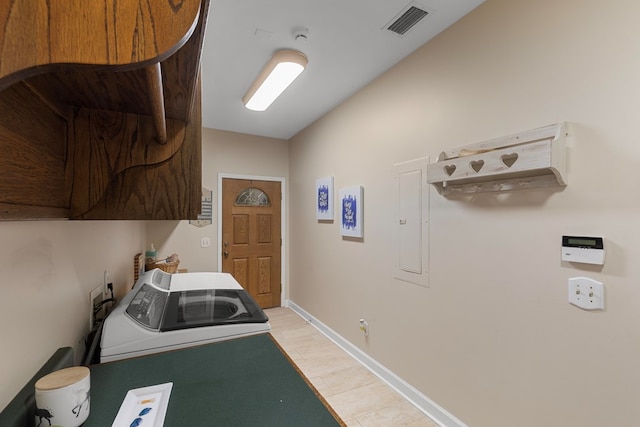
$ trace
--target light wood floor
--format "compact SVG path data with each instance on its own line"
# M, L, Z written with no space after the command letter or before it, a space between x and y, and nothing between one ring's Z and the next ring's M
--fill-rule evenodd
M297 314L288 308L274 308L265 311L269 317L272 328L272 335L319 392L349 427L437 427L437 425L381 380Z

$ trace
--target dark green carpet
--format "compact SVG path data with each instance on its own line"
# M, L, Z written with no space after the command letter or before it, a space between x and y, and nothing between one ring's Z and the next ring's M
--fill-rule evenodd
M84 427L111 426L128 390L169 382L173 384L164 425L168 427L202 426L319 427L344 426L317 395L268 334L263 334L139 358L91 366L91 414Z

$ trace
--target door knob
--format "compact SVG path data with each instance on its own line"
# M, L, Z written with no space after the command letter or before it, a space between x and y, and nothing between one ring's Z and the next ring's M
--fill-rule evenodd
M226 258L227 257L229 256L229 252L228 251L224 251L223 254Z

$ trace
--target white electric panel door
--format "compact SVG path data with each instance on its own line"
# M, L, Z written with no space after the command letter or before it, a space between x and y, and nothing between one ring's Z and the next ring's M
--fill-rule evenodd
M416 170L399 174L398 179L399 192L398 209L399 214L398 223L399 250L398 257L399 268L404 271L418 274L422 273L422 248L421 239L422 235L421 206L421 184L422 174L420 170Z
M394 165L396 216L394 225L395 229L396 243L394 266L394 276L398 279L423 286L428 286L428 225L427 221L428 207L428 194L429 188L426 182L426 168L428 164L428 158L423 158Z

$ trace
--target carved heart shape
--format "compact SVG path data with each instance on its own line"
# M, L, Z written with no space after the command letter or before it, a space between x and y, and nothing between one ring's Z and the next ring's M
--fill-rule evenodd
M501 161L509 168L515 163L518 158L518 154L516 153L512 153L510 154L505 154L500 157Z
M456 169L456 166L454 165L447 165L443 167L444 171L448 176L452 176Z
M484 165L484 161L482 160L478 160L476 161L471 161L469 164L470 166L476 173L480 171Z
M169 3L174 12L178 12L182 7L184 3L184 1L182 0L169 0Z

